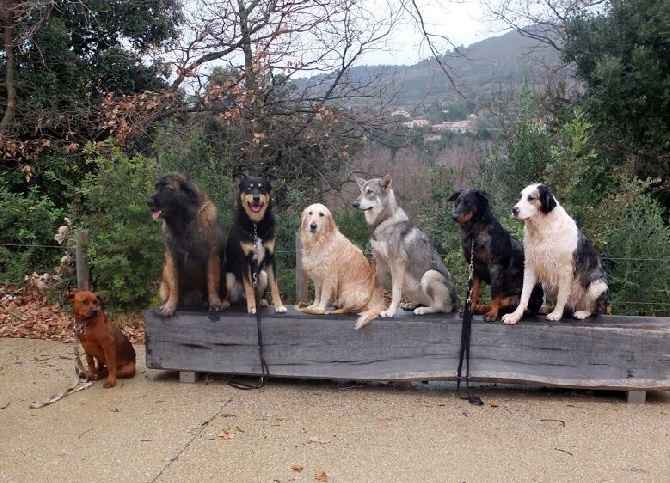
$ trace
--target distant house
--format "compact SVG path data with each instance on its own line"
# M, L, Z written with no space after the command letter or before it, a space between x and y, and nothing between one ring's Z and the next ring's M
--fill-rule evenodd
M472 115L469 115L467 120L450 122L446 122L435 124L432 128L434 131L449 132L457 134L463 134L468 133L475 132L477 127L476 116Z
M408 118L410 117L410 113L405 110L395 110L397 111L393 111L391 114L392 117L399 117Z
M411 121L403 122L403 126L409 129L420 128L428 127L431 125L430 121L429 121L425 119L416 119Z

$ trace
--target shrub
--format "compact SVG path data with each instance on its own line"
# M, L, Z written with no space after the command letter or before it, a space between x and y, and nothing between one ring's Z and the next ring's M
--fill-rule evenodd
M53 271L64 251L57 247L54 238L63 210L56 207L54 203L48 196L41 194L37 186L32 186L26 194L11 193L0 179L0 273L2 277L1 282L21 283L26 275L36 272L40 273Z
M670 306L667 302L670 296L670 227L664 224L662 206L646 192L651 182L622 176L615 179L617 187L599 203L587 219L585 225L589 227L598 244L602 246L603 261L607 272L610 291L610 302L614 313L621 315L670 315Z
M90 235L88 254L93 289L100 294L112 311L118 310L129 311L143 309L155 301L163 256L163 241L158 224L150 218L146 203L147 197L152 193L157 174L156 163L138 156L128 158L118 147L108 146L99 149L89 145L87 149L88 162L93 168L84 178L79 191L83 199L84 211L78 218L74 216L75 224L79 229L89 229Z

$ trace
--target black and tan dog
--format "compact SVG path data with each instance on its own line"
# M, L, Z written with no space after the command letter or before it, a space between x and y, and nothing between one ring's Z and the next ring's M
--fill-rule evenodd
M256 293L263 294L269 285L272 301L276 312L282 313L287 311L281 300L276 278L275 246L276 242L275 219L272 209L270 193L272 184L276 179L271 176L252 176L238 175L235 179L239 187L239 198L235 217L230 229L226 246L226 280L227 296L223 304L226 308L245 297L248 314L256 314ZM259 300L259 304L266 305L265 300Z
M462 250L467 263L473 262L473 280L471 297L471 308L474 313L483 314L486 321L494 321L503 314L513 311L518 305L522 290L524 267L524 256L522 244L512 236L498 221L491 210L488 196L485 192L475 189L470 189L452 194L448 201L456 201L452 219L460 225L462 232ZM542 290L539 285L533 290L528 310L531 313L537 313L542 303ZM491 298L490 305L482 305L478 304L482 281L491 285Z
M168 173L160 178L155 186L155 193L146 201L154 219L163 219L163 229L165 241L165 261L159 289L161 304L160 311L162 315L171 316L178 306L191 306L203 303L205 293L210 311L221 310L220 284L224 244L222 232L218 222L218 210L209 197L194 183L181 173Z
M85 375L88 380L107 377L104 388L115 387L117 378L132 378L135 374L136 355L134 348L127 337L106 316L100 299L95 293L88 291L81 291L70 294L66 300L72 305L75 321L74 330L86 353L87 366Z

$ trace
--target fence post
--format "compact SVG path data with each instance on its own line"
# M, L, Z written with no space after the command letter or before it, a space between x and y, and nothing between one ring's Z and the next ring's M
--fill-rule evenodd
M87 249L89 241L89 233L86 229L78 231L78 238L75 251L76 255L76 264L77 282L78 290L82 291L86 291L90 290L90 286L89 269L87 255Z
M306 273L302 268L303 264L302 261L302 253L299 233L296 233L295 240L296 261L295 276L296 303L298 304L302 302L308 303L308 278Z

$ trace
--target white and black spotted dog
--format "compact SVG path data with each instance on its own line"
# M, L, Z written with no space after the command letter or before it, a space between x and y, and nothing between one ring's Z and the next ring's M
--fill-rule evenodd
M522 293L519 305L515 311L503 316L503 324L514 324L520 320L527 306L531 292L537 281L541 283L545 293L546 301L540 312L547 313L547 320L559 321L567 310L576 319L583 319L602 312L608 292L606 276L600 257L591 243L584 235L545 184L536 183L528 186L522 190L520 200L512 209L512 215L515 219L524 221L524 254L525 258Z

